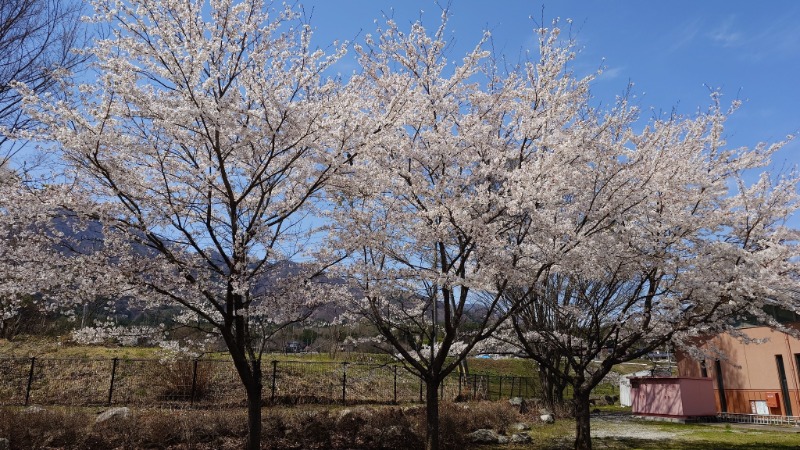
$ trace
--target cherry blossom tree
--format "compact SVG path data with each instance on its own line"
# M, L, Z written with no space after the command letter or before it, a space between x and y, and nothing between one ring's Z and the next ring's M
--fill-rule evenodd
M6 165L10 157L21 148L20 143L8 140L16 130L28 128L31 118L21 109L22 95L11 84L16 81L26 83L31 90L42 93L56 90L60 81L85 62L85 56L72 50L84 44L84 36L80 22L82 3L70 0L0 0L0 150L0 166Z
M61 185L43 185L38 181L9 169L2 172L0 183L0 297L0 336L11 340L24 325L23 320L32 320L31 314L37 315L50 313L69 316L74 313L74 307L89 298L108 294L109 283L94 283L102 274L88 279L84 270L89 266L99 267L98 256L89 251L96 242L91 236L91 232L74 220L73 216L61 206L72 202L71 193Z
M178 0L95 1L93 23L108 25L109 35L86 50L93 58L97 79L74 87L64 101L38 95L24 84L17 87L27 94L31 116L40 124L29 135L52 142L44 149L54 152L73 197L91 199L90 206L70 202L62 205L81 221L99 223L102 242L97 265L87 266L145 306L180 305L186 312L179 317L185 324L220 337L225 342L248 398L248 448L259 449L261 436L262 377L261 361L267 338L277 330L304 317L334 289L312 283L326 263L301 265L302 270L286 273L281 263L303 250L302 242L315 240L307 235L306 207L347 158L342 149L348 105L338 83L321 75L342 53L338 48L332 57L311 47L311 30L290 7L276 10L260 0L197 2Z
M20 308L39 311L45 304L37 300L50 287L47 266L41 264L52 260L52 247L43 246L42 235L32 232L45 224L38 220L47 215L44 211L32 208L35 190L24 184L25 172L35 165L33 160L23 162L12 159L24 145L24 140L13 139L14 134L31 126L31 117L22 110L22 94L12 86L14 82L25 82L30 90L37 92L58 92L59 83L85 62L85 56L73 51L73 47L81 45L84 41L83 29L80 25L81 3L67 0L0 0L0 273L0 335L11 339L21 321Z
M0 270L2 274L0 278L0 336L10 340L16 333L16 328L24 303L32 303L32 295L38 291L38 283L26 280L33 271L29 262L41 262L47 257L37 250L43 248L38 245L41 238L36 226L37 211L31 211L27 208L31 204L28 197L28 192L17 173L0 165Z
M572 156L558 176L569 180L563 199L552 204L541 200L531 214L562 224L559 234L548 236L553 242L581 242L574 253L553 262L543 276L532 266L530 281L523 289L508 289L504 294L510 305L522 309L511 317L512 341L558 381L573 386L576 418L576 449L591 449L589 395L616 364L638 358L669 342L688 346L698 334L721 331L745 316L763 317L765 304L777 304L789 310L797 311L798 231L786 227L786 220L798 210L798 177L795 172L776 178L765 172L749 185L746 180L767 168L772 154L783 144L760 145L753 149L726 150L722 127L730 112L719 107L719 95L714 92L712 108L692 118L674 116L652 121L642 132L637 132L623 100L617 109L599 118L593 137L574 146L551 148Z
M356 47L364 72L351 81L363 95L360 108L371 123L365 128L378 131L370 134L348 170L333 184L339 188L331 222L338 244L350 257L342 270L364 296L352 305L350 311L372 323L406 368L426 384L426 449L438 448L439 385L482 340L488 338L505 319L515 313L515 307L502 308L503 293L509 284L523 286L515 280L520 267L542 274L555 258L571 251L573 243L543 243L540 255L528 254L538 233L548 237L556 233L550 222L526 220L532 207L530 190L538 184L554 186L545 195L561 199L558 175L563 155L555 153L547 162L535 156L543 148L557 145L565 139L563 129L582 122L583 100L588 81L563 76L569 50L557 48L557 34L544 33L538 60L502 76L480 43L456 65L446 58L445 14L441 25L432 36L417 22L406 34L392 21L374 38L368 36L365 47Z

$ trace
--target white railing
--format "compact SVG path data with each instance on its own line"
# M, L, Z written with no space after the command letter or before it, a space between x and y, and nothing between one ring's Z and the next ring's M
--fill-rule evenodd
M718 421L723 422L743 423L762 424L768 425L772 424L793 425L797 426L800 425L800 417L796 416L766 415L720 412L717 416Z

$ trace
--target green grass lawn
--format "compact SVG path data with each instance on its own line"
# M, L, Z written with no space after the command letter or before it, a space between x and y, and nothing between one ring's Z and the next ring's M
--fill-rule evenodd
M152 347L125 347L75 344L67 339L60 339L49 337L27 336L20 336L11 341L0 338L0 356L4 357L21 358L35 357L40 358L76 358L99 359L114 358L141 359L157 359L159 349Z
M690 425L675 425L678 429L674 430L681 434L674 438L667 440L648 440L633 438L604 438L593 440L594 448L601 449L638 449L649 450L664 449L687 450L751 450L774 449L800 449L800 434L794 432L742 429L734 427L728 430L706 425ZM667 427L659 424L658 428Z
M683 424L639 421L626 423L621 426L633 428L643 434L650 432L662 432L674 435L666 439L646 439L627 436L613 437L597 437L592 440L593 449L630 450L638 449L645 450L735 450L800 449L800 430L791 427L747 428L735 425ZM523 446L498 446L484 447L491 450L516 449L544 450L549 449L569 449L573 447L574 427L574 420L563 419L552 425L536 425L531 432L533 443ZM593 420L593 432L605 428Z

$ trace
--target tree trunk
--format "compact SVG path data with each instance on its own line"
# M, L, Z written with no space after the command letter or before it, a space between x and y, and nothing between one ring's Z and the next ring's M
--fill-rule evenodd
M439 383L432 380L426 380L426 437L425 450L439 450L439 393L438 391Z
M262 413L261 409L262 405L262 382L260 361L252 361L252 368L253 376L246 385L248 418L248 434L246 446L247 450L260 450L260 446L262 426Z
M592 445L590 431L590 395L591 391L588 389L582 389L576 388L574 396L575 406L576 433L575 444L575 450L591 450Z
M233 345L233 341L229 340L228 345L229 351L232 357L234 365L245 389L247 402L248 420L248 434L245 448L248 450L260 450L260 446L262 427L261 418L262 390L263 390L262 381L261 361L257 359L253 360L249 360L243 350Z
M538 372L539 384L541 388L541 395L542 399L549 408L550 406L550 400L552 396L552 385L548 376L544 368L540 366Z
M539 379L542 392L542 399L547 407L554 413L564 405L564 392L567 386L566 382L560 380L550 372L544 368L540 368L539 373Z

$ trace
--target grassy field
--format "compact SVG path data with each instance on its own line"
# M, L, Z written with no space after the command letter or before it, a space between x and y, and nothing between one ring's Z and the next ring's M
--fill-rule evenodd
M192 384L191 362L164 364L157 361L166 354L161 349L152 347L124 347L93 345L78 345L65 339L23 336L13 341L0 340L0 358L37 358L35 377L32 387L32 400L50 404L83 405L98 404L108 397L113 358L119 358L119 367L115 361L114 401L123 404L132 401L136 404L157 404L154 396L189 398ZM417 379L401 369L397 372L397 389L393 388L389 355L339 351L335 358L326 353L286 354L280 353L264 355L265 377L269 378L273 372L271 361L278 361L278 397L323 392L328 400L341 398L342 362L348 362L348 399L356 401L388 401L394 398L402 402L420 402L420 385ZM531 360L516 358L471 358L468 362L470 377L460 379L455 372L443 383L442 399L451 399L462 394L470 398L491 399L510 398L514 396L538 397L540 389L535 364ZM221 395L237 388L235 373L219 363L230 359L226 353L204 354L203 360L218 360L201 363L199 381L211 383L203 389L205 400L210 401L217 397L229 399L230 395ZM12 385L5 386L8 395L0 398L0 404L18 404L25 396L24 389L31 363L21 360L9 362L1 370L13 375ZM619 395L618 385L602 384L593 391L596 398ZM72 382L76 377L91 385L91 395L80 396L79 401L68 399L70 392L84 392L85 388ZM154 393L150 382L141 375L168 382ZM647 363L619 366L622 373L639 369ZM50 388L64 388L56 396ZM572 395L569 387L564 395L569 399ZM0 382L0 395L4 389Z
M0 339L0 356L7 357L39 357L62 358L127 358L131 359L146 358L158 358L159 349L150 347L116 347L77 345L66 339L49 338L30 336L21 336L12 341Z
M602 436L593 438L593 448L598 449L621 450L733 450L800 449L800 430L788 427L754 427L750 428L733 424L681 424L645 421L636 421L623 424L612 424L593 420L592 426L593 434L598 433ZM525 445L511 446L507 445L484 447L488 450L513 449L547 450L571 449L574 436L574 420L563 419L552 425L535 425L531 431L533 443ZM636 437L635 435L652 437L650 438Z
M697 424L637 424L637 427L670 433L676 433L674 437L662 440L649 440L632 437L612 437L595 439L595 448L620 449L639 449L712 450L746 450L779 449L800 449L800 435L795 429L789 428L778 431L774 427L759 429L752 429L730 424L727 428L717 426Z

